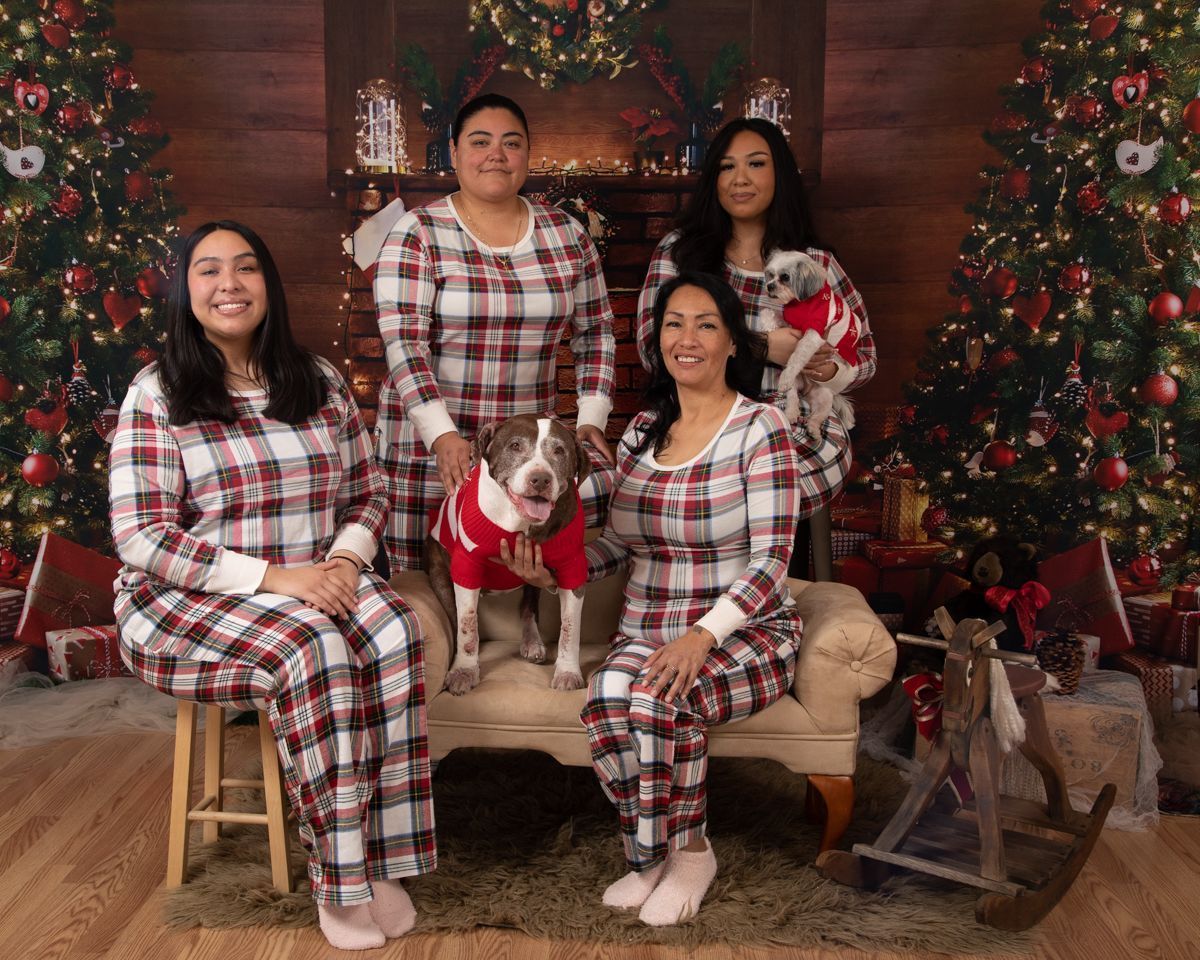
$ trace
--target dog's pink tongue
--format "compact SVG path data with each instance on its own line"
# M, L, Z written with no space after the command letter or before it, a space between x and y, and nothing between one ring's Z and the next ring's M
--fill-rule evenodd
M552 504L549 500L541 498L520 497L521 508L525 515L531 519L538 522L542 522L548 519L552 510Z

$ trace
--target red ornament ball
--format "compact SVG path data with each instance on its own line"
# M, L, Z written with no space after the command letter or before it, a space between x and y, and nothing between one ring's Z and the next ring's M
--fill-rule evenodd
M1081 125L1087 127L1094 127L1104 120L1105 108L1103 102L1096 97L1087 96L1074 98L1068 102L1071 116Z
M1089 38L1093 41L1097 41L1105 39L1112 35L1119 24L1119 18L1111 15L1098 16L1091 20L1088 30Z
M1156 586L1163 573L1163 564L1154 553L1140 556L1130 563L1127 569L1127 574L1132 582L1140 586Z
M925 509L920 520L920 524L923 530L931 536L936 536L939 529L947 524L949 520L949 512L944 506L934 505Z
M1012 347L1004 347L990 357L987 363L987 367L990 372L996 374L1022 358Z
M1179 391L1178 383L1169 375L1160 371L1150 376L1142 383L1139 392L1143 402L1156 406L1166 407L1172 405L1178 399Z
M47 43L59 50L64 50L69 47L71 40L71 35L68 29L61 24L48 22L43 24L41 28L41 32Z
M0 551L0 578L8 579L16 577L20 575L23 565L18 555L10 549L3 547Z
M1200 98L1194 98L1184 108L1182 112L1182 119L1185 127L1192 133L1200 133Z
M1059 285L1065 292L1077 293L1085 289L1091 280L1090 269L1086 266L1078 263L1069 265L1062 270L1059 277Z
M61 130L67 133L78 133L93 117L91 104L85 101L72 101L62 105L55 114L55 121Z
M1155 324L1161 327L1182 316L1184 305L1182 300L1176 295L1169 291L1165 291L1153 297L1148 306L1148 311Z
M35 453L26 457L21 466L21 473L24 480L33 487L44 487L54 482L58 475L60 468L58 463L52 455L41 453Z
M1027 61L1022 67L1020 75L1025 82L1031 84L1041 84L1049 81L1053 75L1053 68L1051 63L1042 57L1036 57Z
M147 346L142 346L137 349L133 355L135 359L144 366L156 361L159 357L158 352Z
M1091 20L1099 11L1102 5L1102 0L1071 0L1070 8L1073 16L1077 21L1083 22Z
M1018 288L1018 278L1012 271L1004 267L996 267L989 271L982 281L981 288L985 295L1000 299L1006 299L1013 296Z
M154 195L154 186L153 181L143 170L133 170L126 174L124 180L124 190L126 198L130 203L143 203L153 199Z
M1100 488L1107 491L1117 490L1127 482L1129 474L1128 463L1120 456L1112 456L1100 460L1094 468L1092 473L1093 479Z
M10 401L14 395L15 389L11 380L4 374L0 372L0 402L6 403Z
M994 440L984 448L982 462L985 467L994 471L1001 471L1013 467L1017 460L1017 452L1014 446L1006 441L1000 440Z
M1104 210L1108 203L1108 199L1102 191L1098 181L1091 181L1080 188L1077 194L1077 202L1080 212L1088 217L1098 214Z
M1024 200L1028 198L1030 190L1031 178L1027 170L1020 168L1007 170L1001 177L999 191L1002 197L1011 200Z
M132 73L127 66L117 63L105 68L104 81L109 88L117 90L128 90L134 85L135 81Z
M169 288L168 280L161 270L156 267L148 267L139 273L135 282L136 289L144 298L166 298Z
M1150 486L1161 486L1169 479L1180 462L1179 458L1172 450L1151 461L1156 472L1151 474L1149 473L1144 475L1145 482Z
M67 268L64 274L64 283L73 293L81 295L86 294L95 289L97 283L95 275L91 268L82 264L77 264Z
M83 198L81 193L72 186L65 184L60 186L59 192L56 198L50 202L49 206L55 214L65 219L74 220L83 210Z
M1164 223L1171 225L1177 225L1182 223L1190 216L1191 208L1191 201L1187 195L1180 193L1172 193L1159 202L1158 213L1159 219Z
M53 6L53 13L70 29L76 30L83 26L87 18L87 13L82 4L79 0L56 0Z

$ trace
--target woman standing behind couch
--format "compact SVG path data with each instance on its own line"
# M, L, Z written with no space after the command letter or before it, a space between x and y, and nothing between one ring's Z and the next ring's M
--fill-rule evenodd
M343 380L329 364L302 350L293 339L278 270L260 237L239 223L221 221L200 226L187 240L172 285L164 359L137 374L123 403L109 461L113 537L124 566L115 605L124 660L142 680L173 697L228 707L266 710L278 745L290 806L297 816L322 931L333 946L348 949L375 948L411 929L416 913L398 878L432 871L436 865L419 623L409 607L367 568L384 523L387 501L359 412Z
M856 316L860 332L857 365L848 368L835 380L834 347L824 344L805 369L806 375L825 383L836 392L854 389L871 380L876 368L876 351L862 299L833 255L817 242L798 166L780 130L767 120L738 118L724 126L709 147L695 193L674 230L661 241L652 260L638 303L637 340L643 366L650 370L654 331L653 307L660 288L682 270L697 270L721 275L737 293L745 309L749 326L768 337L768 359L761 385L762 393L777 403L778 377L801 333L789 327L771 331L766 319L777 304L768 297L762 273L765 260L775 249L803 250L825 268L832 290L841 296ZM806 518L830 500L844 482L851 456L848 433L835 415L827 419L819 441L809 437L802 422L807 410L802 398L802 417L792 431L801 466L797 519ZM792 564L797 576L806 576L808 540L802 535Z
M377 451L392 505L384 543L393 571L419 567L430 511L463 481L471 468L470 441L483 425L518 414L554 411L558 398L556 359L560 343L569 326L578 399L577 435L599 451L581 491L587 524L596 526L603 522L612 480L612 456L603 437L611 404L615 346L610 308L598 254L586 232L566 213L518 196L528 174L529 134L522 108L506 97L488 93L465 104L454 121L452 155L459 182L457 193L407 213L394 227L380 253L374 289L389 370L380 392Z

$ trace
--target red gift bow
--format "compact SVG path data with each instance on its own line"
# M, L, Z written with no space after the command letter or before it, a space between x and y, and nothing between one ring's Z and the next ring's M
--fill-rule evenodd
M1011 604L1016 615L1024 641L1024 646L1027 651L1033 647L1033 630L1037 612L1049 604L1051 597L1049 590L1037 581L1028 581L1020 589L1013 589L998 585L988 588L985 592L985 599L988 605L1002 614L1006 613Z
M932 741L941 728L944 695L942 674L930 672L911 676L902 681L902 686L912 702L912 712L919 734L928 741Z

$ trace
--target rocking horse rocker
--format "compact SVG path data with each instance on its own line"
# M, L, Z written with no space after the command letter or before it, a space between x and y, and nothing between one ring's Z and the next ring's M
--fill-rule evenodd
M1115 796L1114 784L1105 784L1086 815L1070 807L1062 765L1051 744L1039 691L1047 679L1041 671L1023 666L1037 663L1033 655L999 650L990 642L1005 626L968 618L956 624L943 607L935 613L944 641L902 634L897 641L945 650L943 725L931 742L930 752L900 807L873 844L856 844L851 852L830 850L818 857L817 866L825 876L851 886L875 888L898 866L978 887L988 891L976 901L976 921L1004 930L1025 930L1042 920L1065 894L1090 855ZM1048 802L1044 804L999 794L1001 755L1016 745L1042 777ZM973 797L956 802L942 787L957 771L969 771Z

